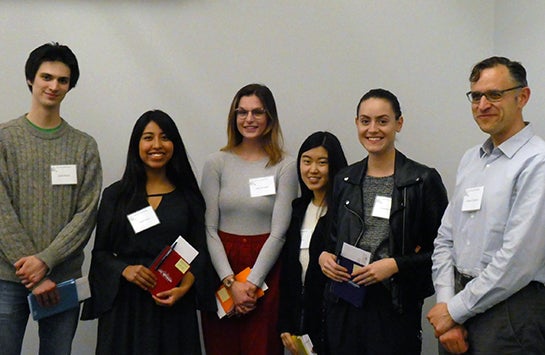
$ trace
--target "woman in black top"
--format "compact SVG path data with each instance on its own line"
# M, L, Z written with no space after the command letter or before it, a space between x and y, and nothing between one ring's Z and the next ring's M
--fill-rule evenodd
M293 354L298 354L292 335L309 334L317 353L323 354L323 295L326 278L321 272L318 262L319 255L325 249L329 217L328 208L331 197L331 187L334 175L347 164L340 142L334 135L328 132L315 132L304 141L299 151L297 159L299 165L298 174L301 191L301 197L294 200L292 204L293 209L282 257L282 269L280 289L280 305L279 328L284 346Z
M204 202L191 167L180 135L173 120L163 111L148 111L139 118L134 127L130 140L126 168L122 179L105 189L99 209L95 242L89 277L93 297L84 304L82 319L99 318L96 354L200 354L199 332L196 312L197 308L215 310L214 287L209 280L214 280L204 234ZM200 252L179 285L169 290L153 295L148 291L156 285L156 275L148 268L161 250L175 241L180 235ZM139 231L135 223L129 222L127 215L151 206L160 223Z

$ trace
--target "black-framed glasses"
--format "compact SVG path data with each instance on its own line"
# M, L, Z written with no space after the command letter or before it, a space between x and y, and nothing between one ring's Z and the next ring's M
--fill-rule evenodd
M239 108L235 110L235 111L237 118L243 119L247 118L248 114L251 113L254 118L257 119L261 119L265 117L267 111L264 109L254 109L249 111Z
M506 92L526 87L523 85L519 85L514 87L503 90L490 90L485 92L471 91L467 92L466 95L469 101L473 104L478 104L483 96L486 96L487 101L492 102L497 102L501 100Z

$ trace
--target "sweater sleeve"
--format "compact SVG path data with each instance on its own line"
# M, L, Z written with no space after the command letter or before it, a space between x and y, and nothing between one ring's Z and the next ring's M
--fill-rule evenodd
M224 248L218 233L219 221L219 203L220 185L222 165L221 159L215 158L219 155L212 155L207 160L203 168L201 187L202 192L206 205L205 219L206 231L206 240L212 263L221 281L222 279L234 273L230 265Z
M97 143L90 137L85 150L84 157L77 175L81 175L81 183L79 186L76 209L71 220L62 228L48 247L35 255L42 260L52 269L67 258L77 252L82 250L88 241L95 225L96 219L96 212L102 186L102 172Z
M285 234L289 225L291 214L291 205L293 200L297 197L298 189L297 173L294 159L285 157L285 162L281 162L282 166L279 170L277 178L277 188L271 222L271 232L260 252L249 276L247 280L257 286L261 286L270 270L276 262L278 258L285 241Z
M13 198L10 194L11 179L10 178L6 158L7 153L5 144L10 144L5 141L3 132L0 132L0 257L8 263L12 265L23 256L30 255L38 252L20 222L11 202ZM15 273L15 268L12 272Z

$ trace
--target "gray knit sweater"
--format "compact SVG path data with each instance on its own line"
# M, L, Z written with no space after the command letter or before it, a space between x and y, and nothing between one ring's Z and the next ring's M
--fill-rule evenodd
M89 238L95 225L97 204L99 199L102 182L102 172L97 145L94 139L88 135L75 129L63 120L61 126L54 132L41 131L31 125L24 115L0 126L0 279L18 282L13 265L20 257L31 255L35 255L47 264L50 270L49 279L58 282L81 276L81 267L83 260L83 249ZM77 177L77 185L52 185L51 165L76 165Z

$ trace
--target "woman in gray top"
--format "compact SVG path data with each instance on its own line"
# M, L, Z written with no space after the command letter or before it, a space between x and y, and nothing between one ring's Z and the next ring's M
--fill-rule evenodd
M282 345L277 333L279 273L277 261L284 242L291 212L291 202L297 195L297 177L294 159L285 155L282 149L282 136L275 103L272 93L265 85L251 84L239 90L233 100L228 118L228 144L218 152L212 154L205 163L201 188L207 205L205 219L208 245L213 265L222 283L228 290L234 302L236 316L219 319L215 313L203 314L203 329L207 354L282 354ZM247 267L252 269L245 281L236 281L234 276ZM269 287L264 296L257 301L256 291L265 284Z

